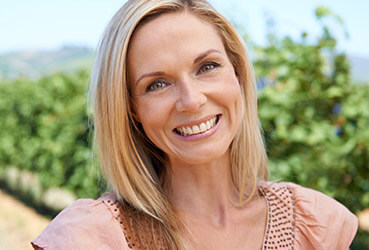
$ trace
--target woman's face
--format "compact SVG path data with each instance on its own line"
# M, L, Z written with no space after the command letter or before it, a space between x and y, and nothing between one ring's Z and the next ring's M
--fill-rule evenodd
M242 113L242 100L240 86L234 69L228 57L220 37L213 26L186 12L162 15L139 28L132 38L128 55L128 66L129 80L134 103L134 118L141 123L147 136L155 145L166 153L172 163L179 162L190 164L205 164L218 159L226 154L240 124Z

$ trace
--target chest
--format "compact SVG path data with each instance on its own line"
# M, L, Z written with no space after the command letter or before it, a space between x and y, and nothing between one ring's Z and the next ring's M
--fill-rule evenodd
M266 216L262 216L259 218L255 218L261 222L256 228L253 223L240 225L240 223L234 224L225 229L218 229L207 226L198 225L191 228L191 237L186 237L186 246L190 249L207 249L211 250L222 249L261 249L263 244L265 230Z
M293 249L294 241L294 223L295 217L294 202L294 198L290 190L286 187L280 188L271 188L265 189L261 187L260 190L264 198L257 204L258 209L245 210L246 215L240 217L224 228L218 228L210 225L205 221L199 218L189 216L186 221L189 229L190 237L185 237L185 242L188 249L256 249ZM115 218L119 221L128 244L129 248L136 249L136 243L131 230L127 233L129 223L125 223L119 211L119 204L114 210L116 214Z

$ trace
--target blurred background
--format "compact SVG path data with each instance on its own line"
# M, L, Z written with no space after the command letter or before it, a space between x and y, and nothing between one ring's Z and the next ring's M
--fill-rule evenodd
M212 0L212 4L235 25L245 40L255 67L259 98L259 117L264 130L267 149L270 160L269 167L271 180L291 181L323 192L341 202L359 217L360 229L351 249L369 249L369 33L368 0L358 0L350 2L343 0L307 0L303 2L287 0L261 0L257 1L241 0ZM86 91L95 51L100 37L109 20L125 1L111 0L53 0L11 1L2 1L0 11L0 131L0 249L30 249L29 241L36 237L57 213L78 198L95 198L104 192L105 186L91 152L91 136L86 109Z

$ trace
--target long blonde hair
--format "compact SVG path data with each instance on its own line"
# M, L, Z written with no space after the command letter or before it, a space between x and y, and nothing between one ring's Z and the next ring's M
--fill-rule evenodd
M127 54L131 38L138 26L143 25L158 16L166 13L188 11L215 27L223 41L227 53L239 79L243 96L244 109L242 122L239 130L231 145L231 166L232 180L239 193L239 205L244 204L257 192L258 181L267 179L267 160L257 114L257 99L255 82L252 64L248 56L244 42L230 22L217 12L206 0L130 0L116 13L106 28L99 46L91 78L90 93L89 97L93 108L94 136L94 148L98 155L101 168L111 188L120 200L133 210L137 211L151 219L151 224L159 227L161 241L170 249L184 249L181 237L181 223L176 217L175 211L162 184L162 179L165 173L166 158L163 152L150 142L137 122L133 118L131 110L132 101L129 88L127 70ZM148 244L140 243L147 248L155 249L161 243L155 240ZM139 233L148 233L156 227L152 226L148 232L143 229Z

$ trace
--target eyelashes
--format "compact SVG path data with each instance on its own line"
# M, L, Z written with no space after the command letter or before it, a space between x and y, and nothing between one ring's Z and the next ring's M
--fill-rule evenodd
M215 68L219 67L220 65L218 63L212 62L207 62L203 64L202 64L198 72L198 73L203 74L201 73L205 73L214 69Z
M158 79L148 85L146 89L146 92L149 92L156 91L165 87L170 83L163 79Z
M151 92L158 91L170 85L171 83L170 81L163 79L156 79L156 80L150 83L146 88L146 92ZM196 71L196 75L200 75L209 73L213 71L215 69L221 66L219 63L213 62L206 62L202 64L201 64L197 72Z

